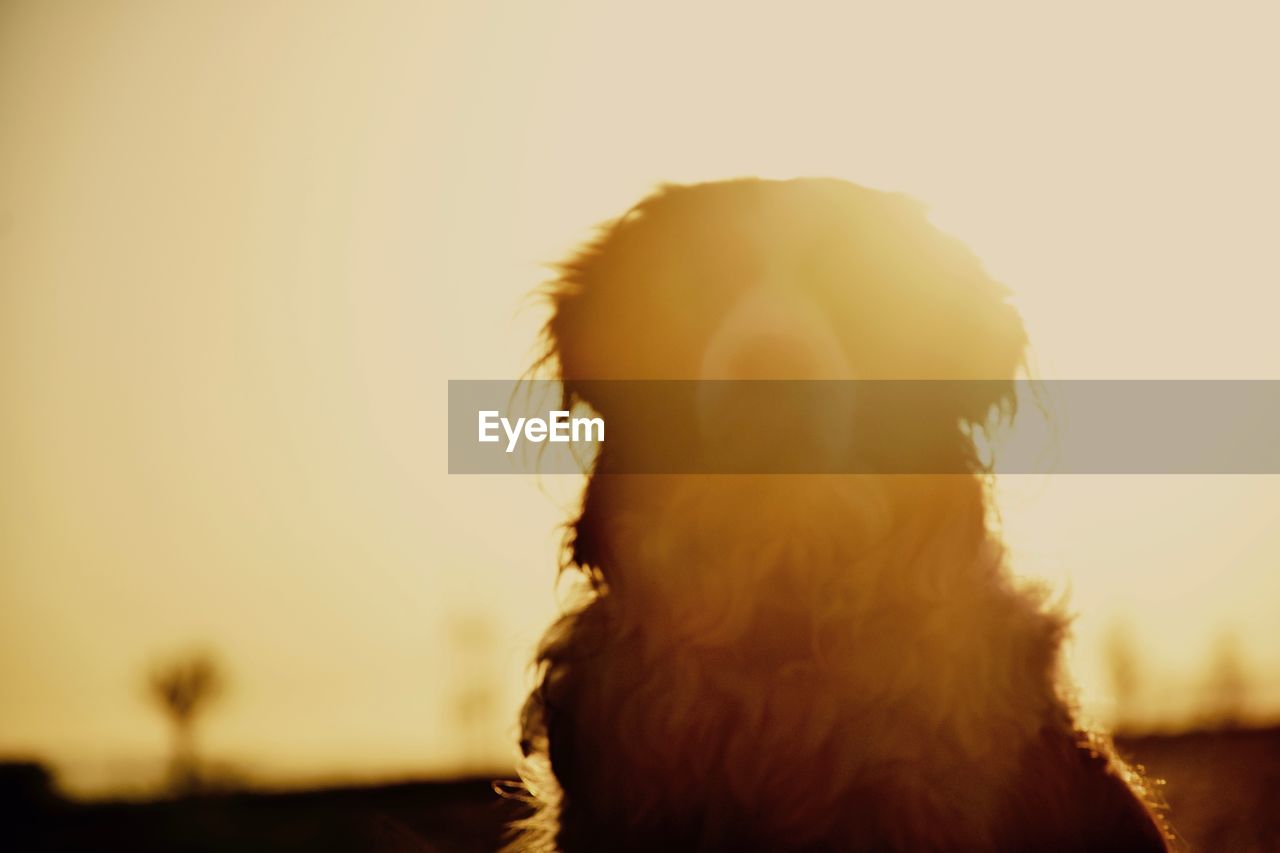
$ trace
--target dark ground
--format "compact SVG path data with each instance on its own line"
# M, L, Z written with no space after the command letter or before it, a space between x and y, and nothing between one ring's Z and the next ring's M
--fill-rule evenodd
M460 853L464 851L492 851L501 846L505 825L522 815L520 802L496 794L492 779L484 778L281 792L249 792L204 794L163 801L74 803L25 786L24 805L7 796L0 808L0 851L105 851L127 853L222 853L278 853L345 853L364 850L373 853ZM16 829L19 843L12 847L3 839ZM28 784L40 769L25 764Z
M1167 814L1172 825L1191 850L1236 853L1273 853L1280 850L1280 727L1121 738L1116 739L1117 748L1129 761L1141 765L1149 778L1165 780L1161 792L1169 807Z
M240 793L210 794L150 803L75 803L58 797L38 764L0 765L0 851L128 851L132 853L199 851L309 851L358 851L438 853L494 850L500 843L505 825L522 814L519 802L498 796L488 778L281 793ZM1162 788L1174 826L1194 851L1280 851L1280 728L1118 738L1120 752L1166 783Z

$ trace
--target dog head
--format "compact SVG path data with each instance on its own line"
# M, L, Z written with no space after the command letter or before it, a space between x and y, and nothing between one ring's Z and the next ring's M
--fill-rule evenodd
M1025 331L1004 287L990 278L966 246L932 226L922 205L908 197L829 179L751 180L664 187L603 228L598 238L565 263L551 295L553 313L545 332L569 401L582 400L604 414L622 452L626 452L628 424L637 415L626 399L626 386L592 380L983 380L941 384L926 418L945 425L979 424L1012 406L1013 377L1024 358ZM892 417L890 401L872 402L821 415L826 428L855 432L849 419L864 415L899 428L908 417ZM678 408L667 413L686 434L706 431L709 419ZM879 437L862 429L859 440L870 447ZM908 418L919 427L918 412Z
M584 401L603 415L609 429L574 537L572 559L582 567L608 564L606 524L628 513L652 530L662 513L682 513L667 526L714 540L743 542L753 537L715 529L718 521L758 530L769 536L804 525L804 541L814 542L813 529L848 531L877 513L850 511L849 502L876 503L843 478L784 477L739 479L728 485L709 477L611 478L601 477L655 448L650 399L638 403L622 380L969 380L926 384L937 390L902 401L901 382L858 382L856 399L818 397L819 411L805 411L806 400L785 400L778 392L804 383L769 383L768 399L749 398L757 413L781 412L791 428L770 451L783 454L787 444L859 453L870 472L902 473L904 460L929 459L923 473L973 473L979 470L969 428L1014 410L1014 377L1023 361L1027 335L1007 293L963 244L932 226L922 205L908 197L829 179L743 180L662 188L611 223L565 264L550 293L553 312L545 330L549 353L563 382L567 406ZM698 457L732 446L728 436L715 430L745 417L742 399L722 399L710 390L726 383L699 382L693 400L671 395L662 413L667 435L701 437L661 451L682 454L686 472L698 470ZM935 478L875 478L876 493L891 479L889 506L905 501L939 516L952 514L943 495L963 494L970 504L982 503L969 484L947 485Z

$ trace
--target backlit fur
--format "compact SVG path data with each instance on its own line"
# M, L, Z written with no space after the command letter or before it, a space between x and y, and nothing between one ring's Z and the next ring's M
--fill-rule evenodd
M919 205L905 197L826 180L742 181L665 188L613 223L568 263L552 291L548 361L559 369L569 403L587 402L604 414L610 430L568 539L567 562L586 579L578 603L548 633L538 652L539 680L522 715L526 783L541 806L516 837L516 849L580 851L1164 850L1167 842L1142 781L1115 756L1103 738L1079 726L1057 667L1066 623L1040 590L1010 577L989 499L989 477L973 446L973 432L1014 413L1012 379L1024 360L1025 332L1004 291L961 244L935 230ZM701 349L741 290L764 269L821 304L859 379L985 379L930 410L931 449L968 474L780 476L632 475L610 473L610 455L627 453L629 408L624 395L581 383L587 379L693 379ZM895 411L871 409L860 429L871 455L893 444Z

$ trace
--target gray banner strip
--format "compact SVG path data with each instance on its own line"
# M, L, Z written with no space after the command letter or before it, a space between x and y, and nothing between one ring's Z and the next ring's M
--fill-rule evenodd
M612 473L685 474L748 473L793 474L889 473L950 474L972 470L970 447L998 473L1149 474L1280 474L1280 380L1155 380L951 381L595 381L576 383L575 390L590 403L564 412L561 384L555 381L455 380L449 381L449 472L457 474L580 473L602 452L601 468ZM986 431L969 429L970 421L1010 394L1017 399L1015 423Z

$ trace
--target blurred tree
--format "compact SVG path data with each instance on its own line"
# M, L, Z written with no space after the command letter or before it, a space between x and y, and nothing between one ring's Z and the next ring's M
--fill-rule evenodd
M494 664L496 632L493 622L482 614L466 614L453 619L448 627L455 665L459 666L453 696L453 715L458 728L463 763L470 769L482 768L488 761L498 740L496 723L499 697L498 678Z
M173 735L170 771L170 783L176 794L188 793L198 788L200 783L200 771L195 744L194 731L195 722L225 687L225 678L216 660L206 653L196 652L175 658L154 668L148 680L149 695L171 723Z
M1220 633L1215 644L1208 675L1206 697L1207 701L1206 716L1208 725L1217 728L1237 728L1242 724L1248 702L1249 682L1247 671L1242 658L1239 642L1235 632L1227 630Z
M1118 732L1131 729L1136 725L1137 703L1139 694L1141 665L1132 631L1128 622L1123 620L1116 620L1110 625L1105 642L1105 661L1115 703L1114 710L1113 726Z

